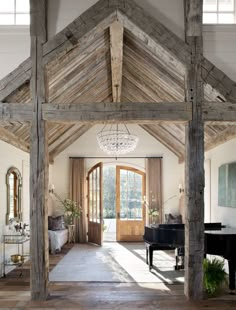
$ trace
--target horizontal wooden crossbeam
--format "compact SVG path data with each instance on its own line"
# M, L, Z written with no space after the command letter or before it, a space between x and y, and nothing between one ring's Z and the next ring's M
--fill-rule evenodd
M96 123L107 122L117 122L140 123L149 123L157 120L162 121L184 122L191 119L191 105L185 102L179 103L180 102L167 103L169 102L161 103L107 103L66 104L43 104L43 120L52 121L75 122L75 121Z
M231 122L236 121L236 103L226 102L204 102L202 106L203 117L204 121L223 121L221 122L227 121Z
M1 103L0 101L0 124L5 122L6 121L31 121L32 119L33 108L32 104L28 104L10 103Z
M144 124L158 121L177 122L185 122L192 119L192 107L191 102L164 102L154 103L156 102L116 103L104 102L106 103L89 103L63 104L47 103L43 104L42 115L43 120L58 122L63 122L67 123L72 122L87 122L91 123L116 122L139 123ZM236 122L236 104L229 102L204 102L202 106L203 116L203 120L212 122ZM0 103L0 124L6 121L31 121L32 117L33 109L31 104L7 103Z

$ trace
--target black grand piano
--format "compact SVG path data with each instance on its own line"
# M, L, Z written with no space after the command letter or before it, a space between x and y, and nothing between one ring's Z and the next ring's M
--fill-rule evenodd
M176 249L176 262L175 269L184 268L184 224L160 224L158 225L145 226L144 240L146 247L146 260L150 270L153 266L153 251L158 250L165 250ZM235 287L236 254L236 229L225 228L221 223L205 223L205 254L219 255L228 260L229 272L229 289L234 291Z

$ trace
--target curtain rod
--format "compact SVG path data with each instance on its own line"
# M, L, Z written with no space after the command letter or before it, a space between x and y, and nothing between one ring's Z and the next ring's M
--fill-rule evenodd
M139 157L112 157L96 156L92 156L76 157L71 156L68 158L73 159L83 158L86 159L117 159L115 160L120 159L141 159L156 158L163 158L163 156L157 156L143 157L145 156Z

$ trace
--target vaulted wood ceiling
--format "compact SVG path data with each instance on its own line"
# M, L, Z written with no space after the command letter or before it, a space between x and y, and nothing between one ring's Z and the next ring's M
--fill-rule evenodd
M71 103L75 104L95 102L113 102L111 62L112 57L110 49L110 26L99 29L95 27L82 41L70 36L72 46L57 53L46 65L48 85L49 86L48 101L55 103ZM165 43L161 42L159 46L154 46L151 40L147 41L144 35L137 35L127 25L128 18L124 24L123 45L121 102L165 102L184 101L185 97L184 91L185 65L165 49ZM185 143L185 124L179 123L156 122L152 124L138 124L145 130L163 144L177 156L180 161L184 161ZM89 123L81 123L71 124L49 122L49 151L51 160L87 131L93 125ZM6 121L0 129L0 139L12 144L25 151L29 151L30 141L30 122L12 122ZM217 123L212 122L205 125L205 149L208 150L236 136L236 123ZM209 73L204 80L205 101L225 101L224 85L214 82ZM30 103L30 94L29 79L23 82L19 84L15 90L4 98L3 102ZM4 78L0 85L6 85ZM210 66L209 61L204 64Z

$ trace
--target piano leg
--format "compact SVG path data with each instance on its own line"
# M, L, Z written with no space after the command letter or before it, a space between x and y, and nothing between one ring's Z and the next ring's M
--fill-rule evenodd
M149 269L150 271L153 265L153 248L150 244L146 243L146 262L149 266Z
M228 260L229 274L229 289L231 290L235 290L235 277L236 261L234 260Z
M153 247L151 246L149 246L149 269L150 271L153 266Z
M149 264L148 256L149 254L149 246L150 245L146 244L146 264Z

